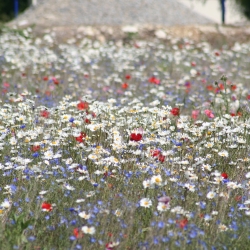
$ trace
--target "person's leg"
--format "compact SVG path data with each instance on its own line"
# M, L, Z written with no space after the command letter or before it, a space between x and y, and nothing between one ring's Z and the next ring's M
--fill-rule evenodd
M225 0L220 0L221 5L222 17L222 24L226 23L225 22L225 10L226 12L225 4Z

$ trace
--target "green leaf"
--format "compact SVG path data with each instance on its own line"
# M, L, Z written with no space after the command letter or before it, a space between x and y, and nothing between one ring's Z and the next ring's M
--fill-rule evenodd
M142 229L142 234L144 232L151 231L151 227L147 227Z

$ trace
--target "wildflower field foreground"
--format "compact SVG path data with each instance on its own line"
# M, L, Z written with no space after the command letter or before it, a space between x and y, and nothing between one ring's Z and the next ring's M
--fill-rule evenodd
M249 249L250 231L250 118L249 114L250 90L250 44L236 44L232 47L213 48L207 43L194 43L190 40L169 38L165 41L138 41L128 40L126 44L111 42L104 44L86 39L70 40L64 44L57 44L50 34L38 39L32 37L31 30L27 29L20 34L16 32L4 32L0 37L1 104L0 113L0 169L1 181L0 204L0 249L34 249L38 250L63 249L107 249L160 249Z

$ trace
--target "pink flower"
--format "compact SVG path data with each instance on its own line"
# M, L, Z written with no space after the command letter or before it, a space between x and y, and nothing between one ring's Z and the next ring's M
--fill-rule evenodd
M170 202L171 198L168 196L163 196L159 198L158 197L158 202L164 203L166 205Z
M197 119L199 114L199 110L193 110L192 113L191 117L195 120Z
M214 118L214 115L212 111L207 109L203 112L207 115L208 118Z

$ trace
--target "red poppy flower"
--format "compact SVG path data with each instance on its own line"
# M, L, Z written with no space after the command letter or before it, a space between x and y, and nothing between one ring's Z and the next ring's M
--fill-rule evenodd
M171 111L170 111L172 115L177 116L179 116L180 112L180 109L176 107L174 109L173 107Z
M48 76L44 76L43 79L44 81L48 81L49 77L48 79Z
M140 141L142 138L142 134L136 133L131 133L130 138L131 141Z
M108 232L108 236L111 237L114 235L110 232Z
M224 179L228 179L228 176L226 172L223 172L221 175Z
M48 96L52 95L51 94L51 92L49 91L45 91L45 95Z
M242 196L236 196L235 199L237 202L241 201L242 200Z
M10 84L8 82L4 82L3 85L4 88L9 88L10 86Z
M31 149L32 152L36 152L40 150L40 146L38 145L33 145Z
M220 90L224 90L224 84L223 83L219 83L219 85L218 85Z
M41 111L40 115L45 118L48 118L49 116L49 112L46 110L42 110L44 111Z
M201 213L198 215L201 219L204 218L204 214L202 213Z
M73 230L73 234L77 239L79 235L79 229L78 228L74 228Z
M53 82L55 85L59 85L59 80L54 77L52 77Z
M183 229L188 223L188 219L186 218L183 219L179 221L177 221L177 223L179 226L179 227Z
M247 95L246 99L249 100L250 100L250 94L248 95Z
M185 81L185 87L187 88L191 88L191 82L187 81L186 83Z
M191 64L191 66L195 67L196 66L196 62L192 61Z
M83 142L85 137L86 137L86 134L82 132L81 133L78 137L75 137L76 141L79 141L77 142L82 143Z
M209 91L214 91L214 87L211 85L209 85L205 88Z
M42 205L42 210L49 212L52 211L53 208L51 204L49 203L43 202Z
M123 83L121 87L124 89L127 89L129 85L127 84L129 83L124 82L126 83Z
M128 74L124 77L128 80L132 79L131 78L131 75Z
M158 160L163 163L165 160L165 156L161 154L158 156Z
M154 157L158 157L160 154L161 153L159 149L154 149L156 150L151 150L151 155Z
M160 84L160 80L157 78L153 76L149 78L148 81L153 84L158 85Z
M83 120L86 122L84 123L90 124L91 124L91 123L90 119L85 118L87 119Z
M78 229L79 228L74 228L73 230L73 234L77 239L78 237L78 239L83 237L83 232Z
M233 91L237 89L237 86L235 85L231 85L231 90L233 90Z
M81 102L77 104L77 109L80 110L87 110L89 108L89 104L87 102L79 101Z

